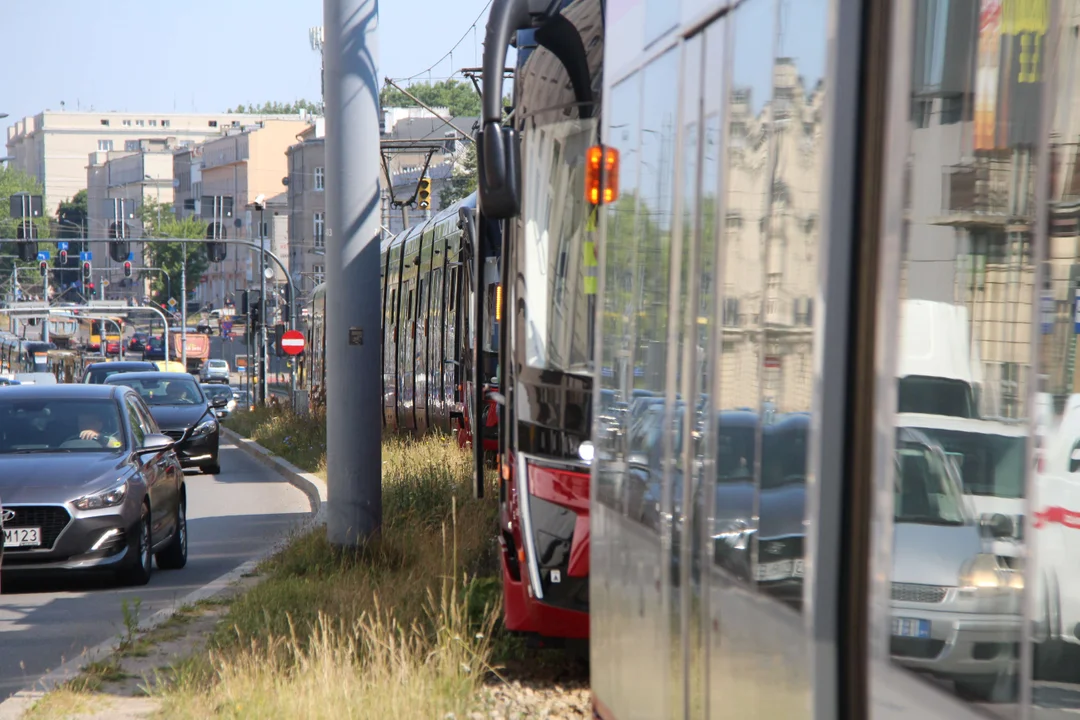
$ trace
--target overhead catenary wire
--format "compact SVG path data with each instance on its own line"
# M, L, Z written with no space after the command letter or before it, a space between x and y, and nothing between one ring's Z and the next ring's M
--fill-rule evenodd
M476 38L475 29L477 25L491 6L493 0L487 0L483 8L469 27L455 44L442 56L435 62L425 69L410 76L403 78L398 78L404 82L411 81L418 77L428 74L448 58L452 57L453 53L469 35L471 32ZM446 79L451 79L457 74L456 72Z

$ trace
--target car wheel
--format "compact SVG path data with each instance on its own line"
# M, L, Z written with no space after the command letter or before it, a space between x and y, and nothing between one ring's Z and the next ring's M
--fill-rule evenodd
M221 473L221 469L220 464L216 463L210 465L200 466L199 470L202 474L211 475L217 475Z
M163 570L174 570L183 568L186 564L188 551L188 538L186 522L186 498L182 495L177 509L176 526L176 531L173 536L172 540L166 548L155 555L158 567Z
M138 535L134 540L132 547L135 553L128 566L122 573L122 579L125 584L139 586L147 584L152 573L153 559L151 551L151 521L149 508L144 502L137 531Z

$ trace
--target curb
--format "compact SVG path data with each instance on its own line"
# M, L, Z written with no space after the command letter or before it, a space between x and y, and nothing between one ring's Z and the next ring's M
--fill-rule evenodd
M251 439L242 436L227 427L221 426L221 434L252 458L281 475L284 479L307 495L310 504L314 523L318 524L324 521L324 511L327 494L327 487L324 481L315 475L304 471L286 460L275 455Z
M103 660L115 653L120 640L113 638L85 650L77 657L46 673L26 688L0 702L0 720L18 720L49 692L80 674L86 665ZM323 524L327 489L324 481L312 474L303 471L285 460L274 455L255 442L221 426L221 433L239 449L277 473L308 496L311 509L311 525ZM256 569L259 564L285 547L291 539L290 535L278 540L258 555L155 613L139 624L138 630L143 633L152 630L172 617L181 608L222 594L243 577Z

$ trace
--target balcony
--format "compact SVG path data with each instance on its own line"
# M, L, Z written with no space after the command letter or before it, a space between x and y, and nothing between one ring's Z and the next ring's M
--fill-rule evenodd
M947 166L943 169L942 198L942 217L932 219L931 224L959 227L996 227L1014 231L1024 231L1030 228L1032 218L1028 209L1034 207L1034 185L1028 165L1005 160L983 158L970 163Z

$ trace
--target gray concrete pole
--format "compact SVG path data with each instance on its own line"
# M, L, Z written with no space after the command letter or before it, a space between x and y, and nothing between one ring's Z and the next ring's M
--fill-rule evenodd
M187 246L185 243L182 248L181 296L181 324L180 328L181 346L181 363L187 368L186 328L187 316L187 291L186 278ZM166 335L166 343L169 338Z
M382 517L381 490L380 273L379 255L380 149L379 142L377 49L378 0L324 0L326 119L326 257L327 261L326 352L328 483L327 539L334 545L358 545L379 531Z

